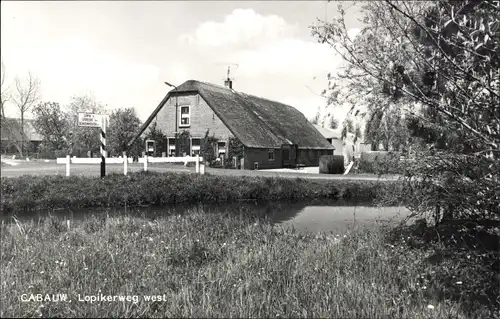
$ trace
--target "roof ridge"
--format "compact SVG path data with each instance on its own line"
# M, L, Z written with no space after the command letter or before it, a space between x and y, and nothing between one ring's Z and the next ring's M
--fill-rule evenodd
M214 87L225 89L234 93L239 94L246 95L251 97L255 97L263 100L275 103L279 103L279 104L293 108L293 109L298 111L298 109L288 104L275 100L271 100L271 99L253 94L246 93L242 91L238 91L233 88L229 88L225 86L220 85L208 82L196 80L192 80L192 81L200 83Z
M207 85L219 88L225 89L230 91L234 91L234 89L231 89L225 86L220 85L208 82L203 81L193 80L193 81Z

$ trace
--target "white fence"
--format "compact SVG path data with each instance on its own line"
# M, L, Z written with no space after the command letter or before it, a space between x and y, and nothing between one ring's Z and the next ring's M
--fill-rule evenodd
M101 158L82 158L72 157L71 159L70 157L71 164L100 164L101 162ZM125 161L124 160L121 156L117 158L106 158L106 164L121 164ZM67 159L65 158L57 158L56 160L57 164L66 164ZM128 163L133 163L133 158L127 158Z
M144 164L144 171L148 171L148 163L183 163L186 165L190 162L195 162L195 172L199 174L205 174L205 165L201 162L203 162L203 158L198 156L192 157L150 157L146 156L138 159L138 163ZM57 158L56 163L59 164L66 164L66 176L70 176L70 170L71 164L101 164L101 158L79 158L73 157L72 159L69 155L65 158ZM106 158L106 164L124 164L124 175L127 175L128 169L128 164L133 162L133 158L125 157L119 157L117 158Z
M182 157L153 157L148 156L140 158L138 160L139 163L143 163L145 162L145 158L147 158L148 163L179 163L179 162L183 163L196 162L196 157L188 157L190 156ZM202 157L198 157L200 162L202 163L203 159Z

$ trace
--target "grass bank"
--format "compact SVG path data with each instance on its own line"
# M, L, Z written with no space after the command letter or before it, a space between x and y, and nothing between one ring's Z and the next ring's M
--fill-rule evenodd
M459 277L448 283L440 283L438 277L441 266L426 262L427 249L408 249L406 236L395 234L390 243L382 230L354 231L343 236L327 235L300 235L291 230L284 230L247 216L231 213L227 215L193 212L182 216L167 216L154 221L130 216L101 219L93 216L78 224L68 224L63 220L48 218L39 223L33 222L1 224L1 233L1 317L25 317L29 316L60 317L256 317L261 318L298 317L377 318L446 318L491 317L486 308L477 307L468 313L467 292L475 283ZM68 294L68 302L20 302L32 294ZM107 301L91 302L79 301L101 293L105 296L130 295L131 302ZM161 301L145 301L144 296L161 295ZM450 288L461 296L460 300L450 299Z
M141 172L128 175L112 174L104 178L71 176L24 176L12 179L1 178L1 208L4 213L21 213L36 210L44 211L59 208L110 207L139 206L143 205L158 206L179 203L220 203L247 200L296 200L319 199L339 199L360 202L373 201L385 191L397 187L395 182L358 181L340 180L317 180L262 177L200 175L181 173L165 173Z

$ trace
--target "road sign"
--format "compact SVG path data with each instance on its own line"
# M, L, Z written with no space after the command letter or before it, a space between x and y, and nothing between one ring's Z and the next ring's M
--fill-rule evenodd
M101 127L102 123L102 115L98 114L86 113L78 113L78 126L95 127Z

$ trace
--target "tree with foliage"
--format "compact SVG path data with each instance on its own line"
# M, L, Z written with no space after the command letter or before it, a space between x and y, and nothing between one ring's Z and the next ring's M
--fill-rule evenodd
M39 96L40 81L35 77L30 72L24 82L18 77L16 77L15 82L15 90L12 96L12 100L19 110L20 114L21 139L20 142L20 155L22 158L25 145L25 122L24 124L25 115L38 100Z
M182 154L186 153L186 155L190 155L190 143L191 135L189 131L190 130L184 130L178 135L177 140L178 138L179 152L182 156Z
M218 140L213 133L211 136L209 130L207 130L201 146L201 152L200 152L205 162L210 164L214 162L215 161L217 157L216 150Z
M320 113L319 108L315 115L310 121L311 123L315 125L319 125L320 115Z
M156 145L157 149L159 148L162 149L164 145L166 149L166 145L167 137L160 128L158 128L156 120L150 125L148 133L146 134L144 139L147 140L154 140Z
M378 110L374 110L367 119L364 132L365 142L371 143L372 151L379 150L379 145L383 145L383 150L388 151L392 150L399 151L405 150L409 140L410 131L407 126L406 120L403 116L402 112L398 109L393 107L393 108L388 107L384 111Z
M338 122L335 118L336 117L331 116L328 118L327 127L327 128L335 130L336 129L339 127L339 123Z
M359 124L357 123L355 127L353 120L349 118L347 118L343 123L343 129L342 127L341 137L342 139L346 139L349 133L354 135L353 142L356 143L356 142L360 137L361 139L361 128Z
M233 167L233 159L239 160L240 159L244 156L244 146L241 141L241 140L236 137L229 137L228 142L228 161L227 161L225 166L228 167Z
M390 199L401 200L417 215L424 216L434 213L434 228L423 236L423 248L440 252L443 267L433 267L442 273L433 278L459 276L468 282L481 283L465 292L460 291L460 303L476 307L480 303L490 310L476 317L495 317L500 307L498 264L498 250L485 250L486 245L498 241L498 219L500 215L500 75L500 5L498 1L481 0L420 2L416 1L386 1L366 2L362 8L364 27L355 38L349 37L344 8L339 4L339 19L321 22L312 31L318 41L329 44L345 61L346 67L332 77L333 82L341 85L353 103L353 114L382 112L389 102L402 111L415 143L411 147L416 159L404 165L401 192L392 192ZM332 86L326 92L330 98L340 104L345 101L337 101L339 88ZM493 236L480 241L479 234ZM447 268L445 264L453 264L453 269ZM450 287L442 280L443 287ZM433 242L424 238L434 238Z
M127 148L127 144L135 135L140 128L141 122L136 113L134 108L119 108L112 112L109 118L109 125L107 128L107 148L112 155L121 155ZM127 156L135 157L140 155L141 149L140 141L137 139L128 151Z
M400 108L411 123L414 132L424 133L428 136L419 136L422 142L418 161L413 167L408 169L406 179L413 210L422 213L442 206L446 213L441 215L440 220L459 218L491 218L500 214L500 165L498 160L500 143L500 73L500 38L499 3L491 1L448 1L430 2L386 1L366 3L363 7L365 27L355 39L349 37L345 22L345 10L339 5L340 18L332 22L324 22L313 28L313 34L321 42L330 44L347 63L346 68L335 76L339 79L334 83L343 83L359 104L370 105L373 109L382 111L385 104L379 102L389 100ZM330 86L329 93L334 97L336 88Z
M63 112L59 104L54 102L42 102L33 107L34 122L33 123L34 128L43 138L43 147L46 151L53 152L57 150L64 150L68 148L69 144L69 121L66 113Z
M82 149L83 148L90 150L93 154L99 152L100 148L100 138L99 129L94 127L88 127L78 126L78 113L82 112L86 113L103 114L107 113L103 104L98 103L94 97L90 95L83 95L81 96L74 96L67 107L69 119L69 129L72 134L71 137L71 142L73 147Z

